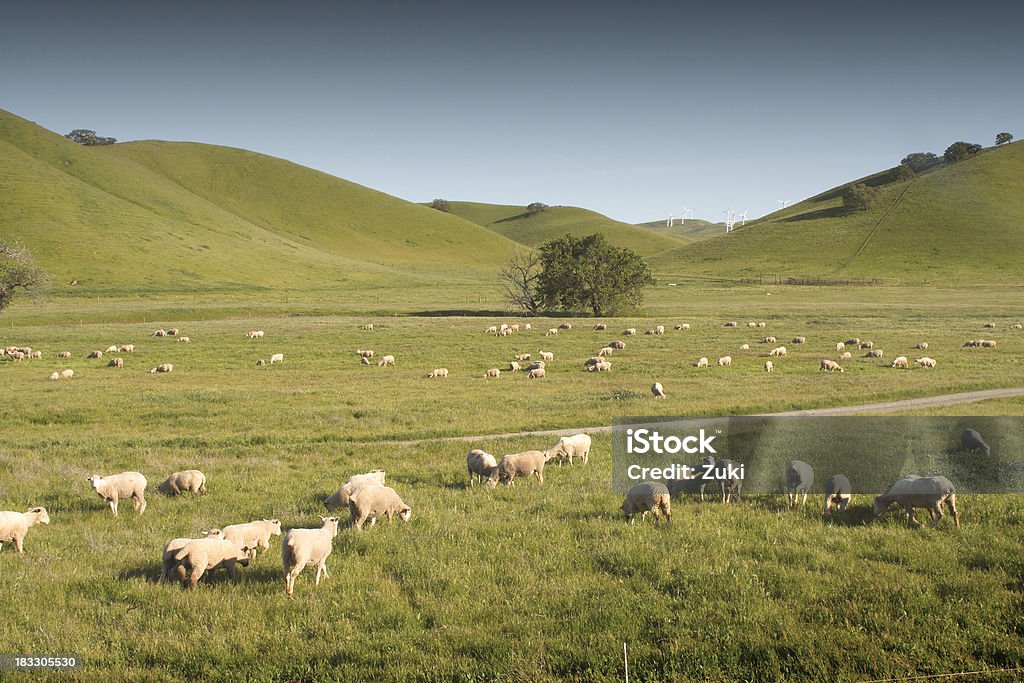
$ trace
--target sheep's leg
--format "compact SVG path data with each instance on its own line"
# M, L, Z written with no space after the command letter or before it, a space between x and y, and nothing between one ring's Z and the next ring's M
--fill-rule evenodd
M286 577L286 594L290 597L293 593L295 580L298 572L297 573L296 568L293 568L287 572Z
M536 473L536 475L541 486L542 484L543 486L544 481L542 472L543 471L539 470Z
M231 560L226 563L226 568L232 581L237 582L239 577L236 564L234 560Z
M23 554L23 537L15 536L13 540L15 544L16 550L19 554Z
M920 527L921 523L916 520L913 515L914 511L913 507L905 506L906 516L907 514L908 523L912 526L916 527Z
M189 578L189 589L194 590L199 580L203 576L204 570L201 566L195 566L191 575Z
M139 495L135 500L135 507L140 515L144 513L146 509L147 504L143 496Z
M832 497L826 494L824 498L824 507L823 511L822 516L827 516L831 513L832 503L833 505Z
M931 514L932 519L931 526L933 529L939 522L943 517L940 503L935 503L933 508L932 506L929 511Z
M808 492L805 490L803 494L802 507L806 508L806 507Z
M844 513L849 503L850 497L845 497L841 498L837 506L840 513Z
M116 498L112 499L108 499L108 503L113 515L118 517L118 502Z
M959 515L955 503L955 495L950 495L946 500L946 505L949 512L952 516L956 527L959 527Z

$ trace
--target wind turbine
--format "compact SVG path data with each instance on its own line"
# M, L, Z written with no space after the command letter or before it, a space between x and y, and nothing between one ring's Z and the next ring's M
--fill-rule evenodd
M692 221L693 217L693 213L694 209L683 207L683 212L681 216L681 225L683 225L688 213L689 217Z
M789 201L790 200L778 200L776 201L780 204L782 209L783 209L787 208Z
M672 227L674 223L673 224L674 219L674 215L670 214L667 220L666 221L666 226L668 227Z
M739 215L741 219L741 227L745 226L745 222L747 217L748 210L743 210L745 211L740 214Z
M734 218L736 213L731 209L727 209L723 211L727 216L725 224L726 232L732 232L735 222Z

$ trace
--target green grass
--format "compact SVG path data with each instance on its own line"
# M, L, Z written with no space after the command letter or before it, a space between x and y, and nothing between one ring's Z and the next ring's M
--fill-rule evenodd
M642 223L637 226L662 234L670 236L689 242L695 241L720 234L725 232L724 223L714 223L701 219L687 219L684 223L674 222L673 226L668 226L664 220L659 220Z

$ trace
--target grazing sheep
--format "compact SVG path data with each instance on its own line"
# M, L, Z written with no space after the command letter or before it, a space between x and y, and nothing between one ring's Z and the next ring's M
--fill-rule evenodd
M476 484L482 484L486 483L490 486L493 486L491 478L497 470L497 460L493 455L479 449L474 449L467 452L466 461L469 479L469 486L472 487Z
M553 352L539 351L539 355L542 360L548 362L553 361Z
M295 581L299 573L307 566L315 565L317 569L314 585L319 585L321 577L329 578L325 562L333 550L332 541L338 535L339 517L320 517L324 525L318 529L291 529L285 537L282 544L282 560L286 583L286 593L290 598L293 593Z
M660 523L660 514L664 514L667 523L671 523L671 499L668 489L664 483L658 482L642 482L631 487L627 493L625 499L620 508L625 514L631 525L637 512L641 517L641 523L646 522L646 514L649 512L653 513L655 526Z
M108 367L123 368L124 361L121 357L117 357L112 359L108 362Z
M177 336L179 333L179 329L177 328L171 328L166 331L167 336Z
M50 380L59 380L60 376L59 372L54 371L50 376Z
M852 353L848 351L846 351L840 356L840 360L848 360L852 359Z
M559 329L569 330L573 327L571 323L566 322L559 325Z
M169 541L164 545L162 555L162 568L160 582L164 582L168 580L172 573L175 573L177 563L175 560L175 555L190 542L207 538L214 538L218 539L223 538L221 529L211 529L211 530L203 532L201 537L195 538L176 538Z
M389 522L397 515L404 522L408 522L411 516L411 507L403 502L395 490L386 486L367 486L354 491L349 500L349 507L351 524L357 530L361 530L365 522L369 519L371 528L379 516L386 516Z
M741 350L745 351L750 349L750 348L749 344L742 344L739 348L739 350Z
M585 466L588 462L589 454L592 444L592 439L588 434L583 433L575 435L560 437L556 443L550 448L545 453L547 461L557 457L560 467L564 460L568 459L570 466L573 466L573 458L580 458Z
M165 495L172 496L178 495L184 492L188 492L206 494L206 476L199 470L191 469L172 473L168 478L157 487L157 491Z
M378 361L377 366L395 366L395 357L392 355L385 355Z
M369 349L365 350L361 349L356 350L357 355L363 358L372 358L374 355L374 351Z
M119 352L119 347L116 345L110 345L112 346L108 346L105 350L104 353L115 353Z
M719 358L717 362L718 367L722 367L731 366L732 362L732 356L725 356Z
M360 329L364 331L372 331L374 330L374 326L371 322L366 324L362 325Z
M743 480L736 473L738 466L734 461L728 459L716 461L709 456L705 458L705 466L715 468L715 477L719 482L722 495L722 501L724 505L732 502L734 494L737 502L739 502Z
M492 326L487 327L484 332L486 334L497 334L499 328L495 325L490 325Z
M173 563L177 565L172 570L178 580L184 582L188 574L188 589L195 589L199 579L205 574L222 568L226 569L234 582L238 579L236 565L248 566L250 560L247 548L225 538L206 537L188 542L173 555ZM187 573L191 568L191 574Z
M28 354L28 358L31 359L41 359L43 354L42 351L36 350Z
M766 322L762 321L760 321L757 323L757 327L760 328L765 328L766 326Z
M543 369L546 367L546 363L542 360L538 360L531 363L526 369L528 371L539 369Z
M119 346L118 352L125 353L134 353L135 349L135 344L124 344Z
M284 358L284 354L280 353L276 353L271 355L269 362L271 364L278 362L283 362Z
M881 358L884 354L883 350L879 349L873 349L863 356L866 358Z
M923 350L927 350L929 347L929 345L927 341L923 341L918 343L915 347L915 349Z
M909 359L905 356L897 356L892 362L891 367L896 368L909 368Z
M499 327L499 332L509 329L509 325L504 323L501 323Z
M825 483L824 504L823 517L830 516L833 504L835 505L839 513L844 513L851 499L852 493L852 488L849 480L844 474L837 474L830 477Z
M684 324L677 324L675 327L676 330L684 331L686 330L690 330L691 328L690 324L686 323L682 323Z
M546 372L544 368L537 368L529 371L528 375L528 379L544 379L546 376Z
M191 340L189 336L181 336L176 340L179 342L186 343L190 343Z
M512 332L517 334L520 330L520 325L518 324L511 324L508 329Z
M607 345L610 347L617 350L622 350L626 348L625 342L616 340Z
M921 526L914 518L913 513L916 508L925 508L929 510L933 527L943 518L942 505L945 504L953 518L955 525L959 528L959 516L956 506L956 498L954 486L948 479L942 476L921 477L910 475L897 480L884 494L875 497L873 511L876 518L885 513L893 503L900 505L906 512L908 523L914 526Z
M87 355L87 359L102 359L104 351L96 350Z
M780 346L773 349L769 352L769 355L775 357L781 357L787 355L787 350L785 346Z
M697 360L696 365L697 368L705 368L709 366L709 361L707 357L702 357Z
M0 550L5 542L14 542L16 551L23 555L23 543L29 528L37 524L49 524L50 520L47 511L44 507L33 507L26 512L0 511Z
M118 513L118 502L120 498L132 498L135 511L140 515L144 513L147 505L144 496L144 491L147 485L147 480L140 472L128 471L104 477L94 474L87 479L99 497L108 503L112 513L116 517Z
M657 335L664 335L665 331L665 327L662 325L657 325L654 329L654 334Z
M72 353L69 351L58 352L57 357L60 359L67 359L71 358Z
M162 329L157 329L152 335L152 336L157 337L163 337L167 335L166 331Z
M602 323L601 323L595 325L593 329L596 331L602 331L607 330L607 325Z
M278 536L282 533L280 520L276 519L267 520L265 519L251 522L226 526L222 529L224 539L234 542L239 546L248 548L250 556L255 559L258 546L268 550L271 536Z
M598 357L610 356L614 353L614 349L611 347L604 347L599 350Z
M929 357L921 357L923 358L915 359L914 363L923 367L935 368L938 362L934 359Z
M600 362L585 365L585 370L589 372L604 372L611 371L612 367L612 363L605 361L598 361Z
M773 344L777 342L777 341L776 337L772 336L766 336L762 338L761 342L764 343L769 344Z
M519 362L515 361L510 361L508 371L511 372L516 372L521 370L521 366Z
M874 345L872 341L864 341L859 344L859 348L862 349L872 349Z
M173 364L167 363L165 364L161 364L155 367L150 370L150 374L161 373L169 373L173 371Z
M523 327L524 330L528 331L532 330L532 324L528 323L525 323Z
M994 328L997 326L993 323L989 322L983 325L984 328Z
M773 365L772 361L769 360L764 363L764 370L769 373L773 372L774 365Z
M267 363L266 359L259 359L255 362L257 366L263 366L267 365ZM362 360L364 364L369 364L368 360L364 358Z
M448 369L444 368L436 368L430 372L427 376L427 378L447 378L449 374Z
M1021 323L1016 323L1012 325L1011 324L1011 329L1018 330L1024 329L1024 325L1023 327Z
M843 342L837 342L835 346L836 351L843 351L845 348L845 343Z
M862 342L860 338L850 338L845 341L845 345L858 345Z
M365 365L367 366L372 365L372 361L367 357L361 357L360 361L361 365Z
M65 369L60 372L60 377L63 379L69 379L73 377L74 373L73 369Z
M264 331L260 330L254 330L246 333L246 338L252 340L256 339L260 339L264 337Z
M967 340L963 345L963 347L981 347L981 340Z
M738 323L735 321L729 321L724 324L724 327L729 328L734 328L738 327Z
M993 340L981 340L980 346L987 348L996 348L997 342Z
M623 331L623 335L627 336L631 336L636 335L637 331L636 328L627 328Z
M961 448L969 452L973 453L977 452L982 453L987 456L991 455L991 450L988 444L985 442L980 433L973 429L969 428L961 432L960 440Z
M795 344L801 344L806 343L806 337L802 336L798 336L793 338L792 343Z
M795 507L802 493L803 496L801 505L805 507L808 493L814 481L814 472L812 467L804 461L798 460L792 460L787 463L785 474L789 508Z
M666 396L664 391L663 386L660 382L654 382L651 387L651 391L655 398L665 398Z
M831 372L838 371L842 373L844 370L839 364L834 361L827 359L822 359L820 363L820 370L823 370Z
M485 373L485 378L495 378L500 377L500 372L501 372L499 368L490 368Z
M507 486L512 486L517 476L527 477L534 476L538 479L539 484L543 485L543 470L547 460L547 456L545 452L534 450L506 455L498 462L497 468L490 478L496 482L499 481Z
M517 354L513 357L517 361L527 361L531 360L531 354L527 353Z
M348 500L357 489L367 486L384 486L387 473L383 470L378 469L365 474L359 474L350 476L347 482L324 501L325 508L329 511L348 507Z
M557 336L558 334L558 329L556 328L549 328L545 336Z
M756 328L757 326L757 322L753 321L749 321L747 324L748 328Z

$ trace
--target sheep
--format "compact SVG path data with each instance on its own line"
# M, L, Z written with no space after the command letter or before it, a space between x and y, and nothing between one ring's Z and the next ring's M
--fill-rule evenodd
M623 332L624 337L625 336L632 336L636 335L637 331L636 328L626 328Z
M584 361L584 369L589 370L593 366L599 363L604 362L605 358L598 356L593 356Z
M514 355L514 360L519 361L531 361L531 354L527 353L523 353Z
M705 368L709 366L709 361L707 357L702 357L697 360L696 364L695 364L697 368Z
M191 340L189 336L182 336L177 339L178 342L185 343L190 343Z
M611 363L606 361L602 361L591 365L586 366L586 370L592 372L604 372L611 371L612 367Z
M840 360L851 360L852 358L852 353L848 351L846 351L840 356Z
M222 529L224 539L234 542L239 546L248 548L250 556L255 559L258 546L268 550L271 536L278 536L282 534L280 519L263 520L226 526Z
M377 364L379 367L388 366L395 366L395 357L392 355L385 355L379 360Z
M360 361L361 365L365 365L368 366L372 364L372 361L367 357L361 357ZM265 361L261 361L261 362L257 364L261 364L265 363Z
M543 470L547 460L547 453L540 451L532 450L518 453L505 455L498 463L497 469L492 473L489 483L492 487L499 481L507 486L513 486L516 476L528 477L535 476L540 485L544 485Z
M118 357L111 359L108 363L108 367L123 368L124 362L122 358Z
M626 516L631 525L634 521L635 514L640 513L642 523L646 522L646 513L653 512L655 525L660 524L660 517L663 512L667 523L671 523L671 499L668 489L664 483L658 482L642 482L630 488L620 508Z
M806 337L802 336L798 336L793 338L792 343L795 344L801 344L806 343Z
M355 490L367 486L385 485L386 474L384 470L377 469L365 474L359 474L350 476L346 483L324 501L324 505L328 512L348 507L348 501Z
M484 332L486 334L497 334L498 331L498 327L494 325L490 325L492 326L487 327Z
M915 347L913 348L920 350L926 350L930 347L927 341L920 341L922 342L917 343Z
M766 326L766 322L762 321L760 321L757 323L757 327L760 328L765 328Z
M1021 323L1016 323L1011 325L1011 329L1015 330L1019 330L1024 329L1024 325L1023 327Z
M519 362L515 361L510 361L508 371L511 372L516 372L521 370L521 366Z
M568 459L569 465L573 466L573 458L580 458L585 466L588 462L589 455L592 445L592 438L587 434L581 433L576 435L560 437L556 443L545 452L546 461L557 457L560 467L564 460Z
M657 325L654 329L654 334L657 335L664 335L665 331L665 327L662 325Z
M787 463L785 474L789 508L796 506L801 494L803 495L802 506L806 508L806 499L814 480L814 472L812 467L804 461L798 460L792 460Z
M559 332L557 328L549 328L545 336L557 336Z
M0 550L4 542L14 542L16 551L23 555L23 543L29 528L37 524L49 524L50 520L47 511L44 507L33 507L26 512L0 511Z
M983 325L984 328L995 328L997 324L989 322Z
M179 329L177 328L169 328L166 332L167 336L177 336L179 333Z
M956 506L956 496L954 487L948 479L942 476L921 477L910 475L897 480L884 494L875 497L873 511L876 519L885 513L894 502L900 505L906 512L908 523L913 526L921 526L913 517L914 508L922 507L927 508L932 519L931 527L935 527L943 517L941 506L945 504L953 518L955 526L959 527L959 516Z
M62 359L70 359L72 355L70 351L62 351L57 354L57 358Z
M727 321L723 326L723 327L728 328L734 328L738 327L738 323L735 321Z
M501 323L499 327L499 332L509 329L509 325L504 323Z
M769 352L769 356L778 357L786 356L787 350L785 346L780 346L773 349Z
M749 344L742 344L739 348L739 350L744 351L750 350L750 348Z
M596 331L603 331L607 330L607 324L601 323L595 325L593 329Z
M682 323L684 324L677 324L674 329L681 331L690 330L691 328L690 324L686 323Z
M116 345L110 345L112 346L108 346L105 350L104 353L115 353L119 352L119 347Z
M211 573L217 569L223 568L227 570L232 580L238 581L236 565L248 566L250 559L247 547L225 538L206 537L188 542L174 554L173 561L177 565L173 571L178 580L184 582L188 574L188 588L194 590L200 578L206 573ZM191 574L187 573L191 568Z
M666 397L663 386L660 382L654 382L651 387L651 391L655 398L657 399Z
M603 357L612 355L614 353L614 349L611 347L603 347L598 351L598 356Z
M267 363L266 359L259 359L255 362L257 366L263 366L267 365ZM369 364L368 360L364 358L365 359L362 359L364 364Z
M496 336L502 337L511 336L513 332L511 328L507 326L504 326L498 331Z
M364 350L362 349L357 349L356 354L362 358L372 358L374 355L374 351L369 349Z
M116 517L118 513L118 502L120 498L132 497L134 510L140 515L144 513L147 505L144 496L144 491L147 485L147 480L141 473L130 471L104 477L94 474L87 478L93 488L99 497L108 503L112 514Z
M899 356L894 358L891 364L891 368L909 368L909 362L907 356Z
M365 522L369 519L371 528L375 523L377 518L385 515L390 523L396 514L403 522L408 522L411 517L411 507L404 502L393 488L385 486L369 486L355 490L349 500L349 507L351 524L357 531L361 530Z
M527 371L530 371L538 369L542 369L546 368L546 363L542 360L538 360L533 362L528 366L526 368Z
M532 324L528 323L524 324L523 328L525 331L529 331L532 330Z
M777 341L776 337L772 336L766 336L762 338L761 342L767 344L773 344L777 342Z
M843 342L837 342L835 346L835 350L838 351L843 351L845 348L845 343Z
M748 321L747 325L749 329L750 328L756 328L757 326L757 322L753 321Z
M987 456L991 455L991 450L988 444L985 442L980 433L973 429L969 428L963 430L960 437L960 443L962 449L972 453L976 452L983 453Z
M518 324L511 324L508 329L512 332L517 334L520 330L520 325Z
M861 343L861 339L856 337L854 338L850 338L845 341L845 345L858 345Z
M981 340L981 346L987 348L996 348L997 342L993 340Z
M618 350L622 350L626 348L625 342L616 340L608 344L608 346L614 349Z
M368 323L363 325L359 328L363 331L374 331L374 326L372 323Z
M706 468L715 468L714 476L719 482L722 495L722 501L724 505L732 502L734 493L737 501L739 503L743 479L736 474L738 467L737 463L728 459L716 461L710 455L704 460ZM702 491L702 501L703 499L703 489Z
M54 371L50 376L50 380L59 380L60 376L59 372Z
M69 379L73 377L74 373L73 369L68 368L61 371L59 376L63 379Z
M161 364L155 367L150 370L150 374L161 373L169 373L173 371L174 364L166 363L165 364Z
M500 372L501 372L499 368L489 368L485 373L484 378L495 378L500 377Z
M553 361L553 352L539 351L538 354L543 361L548 362Z
M31 360L32 359L41 359L43 355L42 351L36 350L28 354L28 358Z
M491 478L497 469L497 460L493 455L479 449L472 449L467 454L466 461L469 479L469 486L472 487L477 484L483 484L486 482L489 486L493 486Z
M863 356L866 358L880 358L884 356L884 351L880 349L873 349Z
M914 363L923 367L935 368L938 362L934 359L929 357L921 357L923 358L915 359Z
M859 348L862 349L872 349L874 345L875 344L871 341L864 341L859 344Z
M842 474L837 474L830 477L825 483L824 504L823 517L830 516L833 503L840 513L844 513L851 499L852 493L852 488L848 478Z
M246 338L251 340L263 338L264 334L263 330L253 330L246 333Z
M773 362L769 360L764 363L764 370L768 373L774 372L773 371L774 367Z
M202 532L202 536L195 538L176 538L169 541L164 545L162 555L162 568L160 582L167 581L176 568L177 564L175 560L175 555L190 542L207 538L214 538L218 539L223 538L222 531L217 528Z
M731 366L732 362L732 356L725 356L718 359L717 364L720 367L724 367Z
M315 565L317 569L314 585L319 585L321 577L330 578L325 564L333 549L332 542L338 533L339 517L320 517L324 525L318 529L308 529L298 528L289 530L282 543L282 561L286 584L286 593L290 598L293 594L295 581L299 573L307 566Z
M87 359L102 359L104 352L99 350L95 350L89 354L88 353Z
M276 353L271 355L269 362L271 364L278 362L284 362L284 354L280 353Z
M154 337L163 337L167 335L166 331L162 329L158 329L151 335Z
M981 347L981 340L967 340L963 345L963 347Z
M449 374L448 368L436 368L430 372L427 376L427 378L447 378Z
M842 373L845 370L837 363L829 359L822 359L820 362L820 370L831 372L838 371Z
M172 473L164 482L157 486L157 491L168 496L174 496L187 491L187 492L206 494L206 477L201 471L192 469Z
M569 330L573 327L571 323L566 322L559 325L559 329Z
M529 371L528 375L528 379L544 379L546 376L546 372L544 368L537 368Z

